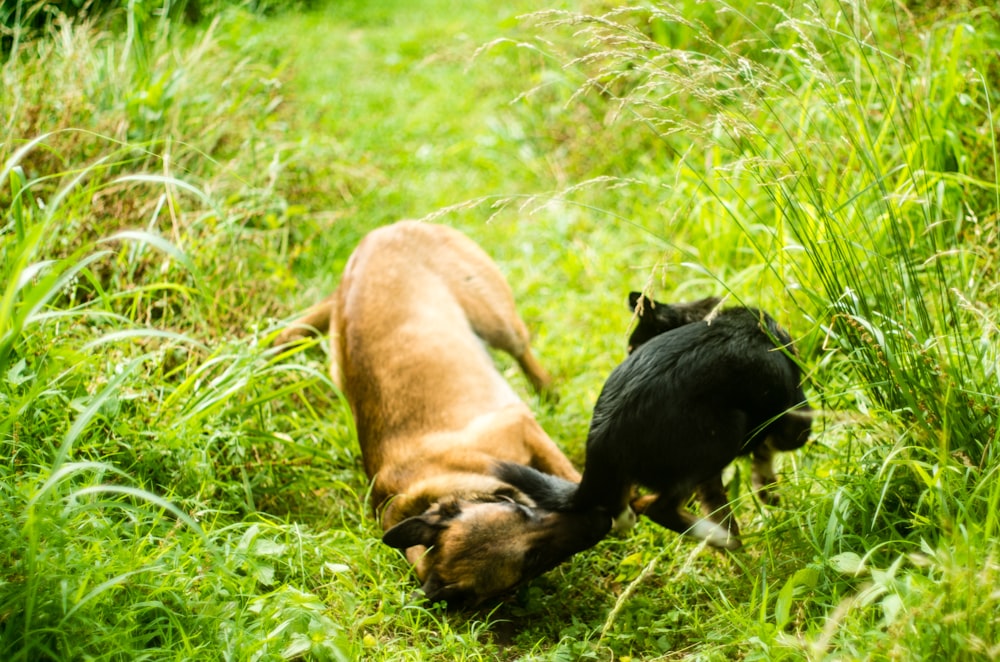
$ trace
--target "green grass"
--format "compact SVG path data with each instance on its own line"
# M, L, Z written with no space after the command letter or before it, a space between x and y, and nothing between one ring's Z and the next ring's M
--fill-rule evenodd
M1000 657L997 446L998 280L1000 37L996 11L959 2L851 5L817 0L784 11L762 4L679 3L672 9L625 2L365 2L357 0L255 15L248 4L204 3L204 22L186 26L144 1L87 21L18 36L0 66L0 382L0 653L2 659L674 659L994 659ZM567 454L581 464L590 411L606 375L624 355L629 289L647 288L666 301L718 294L769 309L799 340L810 401L825 412L810 447L781 458L780 507L764 509L749 494L748 466L738 462L727 476L747 546L737 554L719 554L645 522L625 538L608 539L496 604L474 613L449 613L412 595L417 585L398 553L380 544L348 412L326 375L325 345L275 352L267 342L283 321L330 291L354 245L368 230L400 218L429 218L461 228L485 247L507 273L543 363L558 377L559 402L538 401L507 357L496 360Z

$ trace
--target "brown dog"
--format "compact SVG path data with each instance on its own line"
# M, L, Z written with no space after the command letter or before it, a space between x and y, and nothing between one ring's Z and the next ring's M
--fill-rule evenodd
M581 477L496 369L484 343L513 355L536 390L546 390L551 379L529 350L529 333L516 311L511 290L497 267L477 245L453 228L417 222L402 222L376 230L363 239L349 260L336 293L309 310L275 341L282 344L315 332L332 332L333 377L351 405L367 476L373 480L372 501L380 511L386 544L404 550L429 599L470 605L502 593L599 541L611 527L609 518L598 513L558 514L542 507L551 488L570 489ZM516 486L497 477L496 468L502 461L529 466L558 478Z

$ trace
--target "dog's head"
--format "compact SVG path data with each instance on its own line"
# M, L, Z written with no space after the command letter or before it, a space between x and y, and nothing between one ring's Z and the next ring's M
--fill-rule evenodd
M607 534L612 523L609 517L595 513L563 513L542 508L532 503L524 503L505 495L498 495L497 500L481 502L450 498L437 503L420 515L407 518L384 533L383 542L395 548L406 550L407 557L414 565L424 593L432 601L447 601L449 607L472 607L486 599L498 596L554 567L575 553L592 546Z
M630 353L652 338L660 334L685 325L705 319L720 303L721 299L717 297L710 297L686 303L668 304L655 301L638 292L631 292L629 296L630 309L638 314L638 324L629 338L628 351Z

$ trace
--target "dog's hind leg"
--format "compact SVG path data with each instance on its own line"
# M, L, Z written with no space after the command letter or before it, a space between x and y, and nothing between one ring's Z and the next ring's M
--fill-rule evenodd
M477 334L491 346L506 352L516 360L535 391L541 394L549 393L552 380L550 375L540 364L530 349L530 335L527 327L516 311L513 300L508 290L508 297L499 297L493 301L495 305L486 324L477 324L477 319L470 319Z
M687 498L687 494L676 492L661 494L645 506L643 514L655 522L671 530L705 541L714 547L731 550L735 550L741 548L741 542L739 538L730 534L728 530L719 524L709 519L701 518L695 516L684 509L684 503Z
M444 275L451 290L462 307L473 330L487 344L513 356L537 393L548 393L552 381L550 376L537 360L530 350L530 335L527 327L517 312L512 290L500 270L478 246L463 238L464 249Z
M535 391L540 394L552 395L552 380L550 375L540 364L525 342L521 355L513 354L523 372L526 375Z
M303 315L290 323L288 327L276 337L273 346L279 347L304 338L326 333L330 333L330 374L335 385L339 388L343 389L343 381L340 369L342 362L342 351L337 334L338 324L335 318L337 314L337 302L338 292L336 291L325 299L309 308Z
M739 540L739 528L730 506L720 472L716 475L698 485L697 492L702 512L706 518L721 525L727 529L730 537Z
M489 345L510 354L515 359L537 393L549 393L552 383L552 378L531 352L531 335L514 305L514 296L500 272L497 271L480 278L480 287L485 286L487 300L479 300L475 302L465 301L466 293L463 292L462 304L473 330Z

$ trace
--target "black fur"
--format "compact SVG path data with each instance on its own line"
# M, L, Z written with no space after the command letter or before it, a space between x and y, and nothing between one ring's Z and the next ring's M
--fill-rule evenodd
M663 304L645 297L639 292L631 292L629 296L629 308L638 314L638 323L629 338L628 351L630 353L649 340L669 330L705 319L722 301L717 297L711 297L691 302L676 304Z
M498 462L493 473L499 479L515 487L532 499L538 507L548 510L563 511L570 509L577 484L556 476L544 473L526 465L510 462Z
M619 513L628 502L634 485L643 485L659 494L645 499L644 514L667 528L705 538L713 545L734 549L739 546L738 527L732 518L721 481L721 471L737 456L754 453L763 470L768 471L773 451L801 447L809 437L811 414L800 384L801 371L792 357L791 337L767 314L757 309L738 307L724 309L706 319L699 320L718 306L717 298L675 306L645 300L639 326L630 339L632 354L610 374L595 406L588 437L586 462L581 484L572 498L571 510L598 509L609 514ZM703 511L716 526L685 512L684 505L696 490L701 498ZM771 472L754 483L768 488L774 477ZM632 303L640 302L634 293Z

